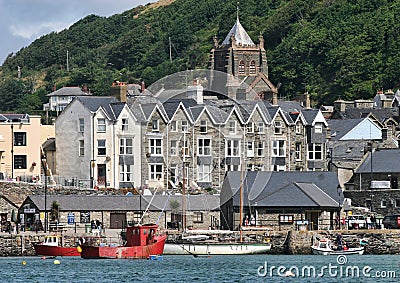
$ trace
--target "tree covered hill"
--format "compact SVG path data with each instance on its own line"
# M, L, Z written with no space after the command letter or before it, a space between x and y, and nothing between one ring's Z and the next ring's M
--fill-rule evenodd
M51 87L86 85L95 95L107 95L113 79L135 83L144 80L147 85L166 75L182 70L207 67L209 52L212 46L212 36L217 35L221 43L235 22L237 0L164 0L168 5L147 4L108 18L90 15L77 22L68 29L43 36L27 47L7 57L1 68L0 95L0 111L17 110L27 112L39 109ZM397 88L400 84L400 44L399 40L400 24L396 16L400 14L400 1L376 0L248 0L240 2L240 21L255 42L260 33L264 36L269 64L269 79L276 84L281 83L280 96L289 98L308 90L319 103L329 103L336 99L371 98L377 89ZM21 80L16 79L18 66L21 66Z

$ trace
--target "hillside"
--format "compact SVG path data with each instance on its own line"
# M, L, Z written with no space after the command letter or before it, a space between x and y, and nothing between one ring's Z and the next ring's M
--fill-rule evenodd
M66 30L45 35L5 60L0 73L0 111L18 110L28 112L40 109L45 95L53 85L86 85L97 95L106 95L112 80L135 82L144 80L147 85L166 75L182 70L206 67L214 33L222 41L235 21L237 1L229 0L163 0L156 3L143 6L107 18L90 15L77 22ZM330 103L339 96L344 99L361 98L371 98L377 89L398 88L400 83L400 51L398 39L400 22L395 19L400 10L400 2L379 0L291 0L271 1L248 0L240 2L240 21L255 42L259 34L263 34L269 62L269 78L276 84L281 83L280 96L289 98L307 89L318 102ZM22 66L22 80L16 80L17 66ZM170 62L170 40L172 44L172 57Z

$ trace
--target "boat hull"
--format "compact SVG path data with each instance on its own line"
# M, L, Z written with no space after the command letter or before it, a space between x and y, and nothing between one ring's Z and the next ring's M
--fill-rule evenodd
M140 246L88 246L82 246L82 250L80 254L81 257L87 259L146 259L153 255L162 255L163 253L166 237L167 236L160 236L156 242L148 245Z
M59 256L80 256L80 253L78 252L76 247L69 247L51 246L40 244L38 245L34 245L34 247L35 251L38 256L50 256L54 257Z
M264 254L268 252L271 248L271 244L263 244L241 243L228 243L224 244L218 243L166 243L164 250L164 255L225 255L241 255L260 254Z
M347 250L337 250L325 249L321 249L314 247L312 247L313 254L318 255L346 255L357 254L361 255L364 253L364 249L363 247L357 248L351 248Z

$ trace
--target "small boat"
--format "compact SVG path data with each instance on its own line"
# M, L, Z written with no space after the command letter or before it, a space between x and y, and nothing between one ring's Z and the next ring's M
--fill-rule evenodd
M128 226L122 235L123 245L94 243L92 244L84 244L78 248L81 257L87 259L144 259L155 258L163 254L165 242L167 236L159 234L157 224L146 224L144 225Z
M61 235L46 235L43 243L39 244L34 244L34 248L37 255L40 256L49 256L53 257L62 256L80 256L80 254L77 250L76 246L72 247L67 247L62 245Z
M364 247L347 247L347 245L346 244L342 245L334 245L333 243L330 239L322 238L324 239L314 241L316 242L312 246L312 248L313 254L318 255L340 255L357 254L362 255L364 252Z
M244 237L243 241L239 241L239 239L232 231L210 230L203 230L202 234L192 235L194 234L186 234L176 239L167 241L165 245L164 252L165 255L187 255L200 256L223 255L239 255L262 254L267 253L271 248L271 244L268 237L261 241L254 240L248 237Z

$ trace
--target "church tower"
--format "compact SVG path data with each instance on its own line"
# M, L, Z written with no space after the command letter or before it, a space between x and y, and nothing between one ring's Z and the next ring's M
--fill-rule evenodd
M239 98L244 99L255 99L260 98L268 100L277 95L278 89L268 80L268 68L266 52L264 48L264 39L262 35L259 36L259 44L255 44L242 26L237 15L236 21L223 42L219 44L216 35L213 39L213 47L210 53L209 69L226 73L235 77L238 80L233 80L228 76L226 84L228 91L228 96L235 99ZM246 87L245 92L235 93L234 89L242 86ZM255 92L258 97L253 97ZM240 82L241 86L238 86L238 82ZM251 94L251 89L253 94Z

